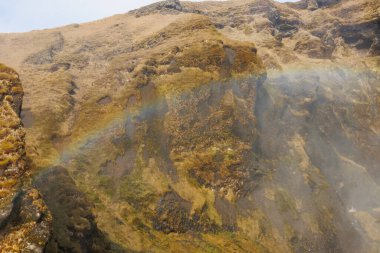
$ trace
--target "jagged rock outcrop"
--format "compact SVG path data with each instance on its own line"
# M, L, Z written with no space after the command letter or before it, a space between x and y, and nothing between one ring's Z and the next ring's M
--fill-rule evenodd
M331 6L339 3L342 0L303 0L293 3L289 3L289 5L297 8L306 9L313 11L317 10L318 8L322 8Z
M37 190L24 185L28 179L29 167L25 153L25 133L21 121L20 116L23 94L23 90L17 73L13 70L1 64L0 65L0 126L1 124L0 133L0 252L19 252L42 253L47 242L50 236L51 222L51 215L40 194Z
M130 12L132 13L138 17L146 15L150 15L155 13L168 14L177 14L181 12L196 13L200 13L199 11L192 9L184 7L179 0L164 0L166 1L161 1L136 10Z
M0 65L1 77L1 125L1 177L2 187L0 196L4 199L12 199L16 194L16 189L20 187L21 179L27 168L25 153L25 133L22 126L21 120L19 116L21 111L23 92L18 75L15 71L3 65Z

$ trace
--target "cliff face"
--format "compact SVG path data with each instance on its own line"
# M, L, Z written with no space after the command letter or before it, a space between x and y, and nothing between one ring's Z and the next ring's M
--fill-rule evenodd
M110 252L114 251L167 252L377 252L380 247L380 228L378 224L380 203L379 184L380 123L378 113L380 107L379 2L374 0L310 1L283 4L267 0L236 0L215 2L192 2L164 1L121 15L95 22L21 34L0 35L0 59L20 70L26 95L22 115L26 130L26 150L34 168L34 185L41 191L53 217L53 230L45 250L55 252ZM24 169L25 157L23 149L19 148L17 158L12 166ZM8 107L17 112L19 105L16 92ZM12 131L22 134L22 129L15 127ZM15 193L14 187L7 194Z
M3 179L2 180L3 184L9 187L3 187L2 194L1 193L2 198L14 198L15 190L19 185L19 178L24 174L26 166L25 155L25 139L24 141L25 134L23 130L20 115L22 102L23 92L19 78L15 71L3 65L1 65L1 132L2 139L1 140L1 155L2 159L1 166Z
M77 189L75 184L64 168L53 168L49 170L31 185L31 165L26 156L25 147L25 132L20 116L24 92L18 74L12 69L0 63L0 78L1 102L0 113L1 117L0 154L1 173L0 184L0 252L29 253L67 251L82 252L115 252L123 250L110 242L97 228L91 208L84 195ZM44 194L44 200L40 193Z
M0 218L0 238L1 252L42 252L50 235L51 221L50 213L42 198L37 190L29 187L22 187L28 176L28 164L26 160L25 149L25 134L20 117L23 93L18 74L12 69L0 64L0 96L1 100L0 105L1 124L0 133Z

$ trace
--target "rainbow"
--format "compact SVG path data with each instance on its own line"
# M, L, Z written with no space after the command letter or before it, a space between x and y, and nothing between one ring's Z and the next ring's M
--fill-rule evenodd
M53 165L61 165L66 163L77 156L82 151L99 146L104 137L108 135L117 129L125 127L127 121L137 117L147 117L143 115L150 115L156 109L158 105L164 101L163 97L159 97L153 101L150 101L143 106L139 108L139 110L134 112L126 111L114 112L113 119L106 124L85 133L77 137L68 144L64 145L59 153L58 151L52 162ZM346 80L349 79L365 76L374 73L368 70L362 69L347 68L346 66L335 66L331 69L331 65L328 65L315 68L313 67L308 68L296 66L286 68L286 70L280 71L269 71L266 83L270 83L272 85L280 85L284 82L291 83L291 80L296 80L302 77L305 81L304 75L312 76L311 80L320 80L324 83L328 83L332 80L335 80L345 85L349 85ZM184 91L177 95L179 97L192 91ZM211 84L204 84L196 88L199 88L210 85Z

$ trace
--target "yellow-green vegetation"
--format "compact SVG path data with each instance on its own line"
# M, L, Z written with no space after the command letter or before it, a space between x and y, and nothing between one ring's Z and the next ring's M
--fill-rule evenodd
M18 79L19 77L16 71L9 67L5 65L0 63L0 80L6 80L10 82L15 82L15 81L19 83ZM3 87L2 88L3 90Z
M251 142L254 138L255 132L247 133L248 139L235 140L236 136L231 133L234 124L255 124L253 112L243 113L244 107L252 107L255 100L255 80L266 71L257 55L254 44L233 41L219 34L208 18L200 15L190 15L167 26L156 34L136 43L132 51L113 58L104 75L86 90L86 99L81 101L65 138L59 130L53 128L61 123L60 119L55 119L53 124L48 123L49 118L36 124L31 131L42 131L63 137L64 152L70 159L69 169L73 173L80 189L87 193L96 206L95 210L100 228L106 230L114 241L135 250L151 249L160 252L168 246L173 251L184 251L182 243L190 238L184 231L205 231L206 238L197 240L191 252L222 252L224 240L229 240L231 245L229 250L233 253L235 245L246 242L227 234L207 231L223 231L224 222L220 213L215 207L216 198L223 198L232 206L238 195L242 194L240 182L244 181L249 172L236 169L247 161L243 156L248 156ZM173 218L168 220L168 227L174 229L182 222L186 223L177 236L160 232L159 224L154 224L154 220L167 219L157 214L162 211L174 212ZM193 103L188 109L189 116L206 113L206 121L192 128L192 119L178 115L179 111L187 103ZM197 106L207 102L213 89L221 89L221 98L219 102L210 105L210 112L198 111ZM169 191L178 194L176 206L184 208L182 214L176 213L170 203L162 199ZM246 102L232 91L230 77L245 90ZM62 72L58 71L48 75L53 88L56 82L67 83ZM251 241L246 247L258 250L263 247ZM47 148L47 155L56 151L48 151L52 146L45 140L40 139ZM109 104L98 103L106 94L109 98ZM62 110L54 114L66 117L71 114ZM113 226L119 227L127 233L114 233ZM37 156L33 158L39 166L45 163ZM244 84L249 78L253 82L251 88ZM124 156L130 158L121 163L116 161ZM124 127L128 119L132 119L131 127ZM164 144L160 142L160 138L172 140ZM183 100L182 96L193 96L191 100ZM123 145L114 144L123 138ZM193 142L194 149L190 149L189 142ZM202 130L207 125L211 127L207 130ZM42 124L48 125L51 129L45 128ZM134 156L127 156L131 151Z
M0 97L1 101L0 108L0 126L1 130L0 135L0 171L1 169L0 186L1 194L0 198L11 198L17 187L19 179L25 169L25 160L24 140L25 134L22 128L19 116L20 112L17 103L19 103L20 105L23 94L22 88L16 72L12 69L0 63L0 74L2 74L0 78Z
M205 72L198 68L192 67L182 68L180 73L175 73L168 75L161 75L157 77L154 81L159 85L157 85L158 93L162 96L173 96L188 92L195 88L196 88L203 84L208 84L213 81L217 79L217 74L210 72Z

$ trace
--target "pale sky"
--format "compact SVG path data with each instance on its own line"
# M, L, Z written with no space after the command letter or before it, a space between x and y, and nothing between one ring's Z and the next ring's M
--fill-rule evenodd
M117 14L124 13L130 10L138 8L151 3L157 2L157 0L71 0L0 0L0 33L5 32L22 32L39 29L51 28L76 23L81 23L99 19ZM278 0L283 2L286 0Z

